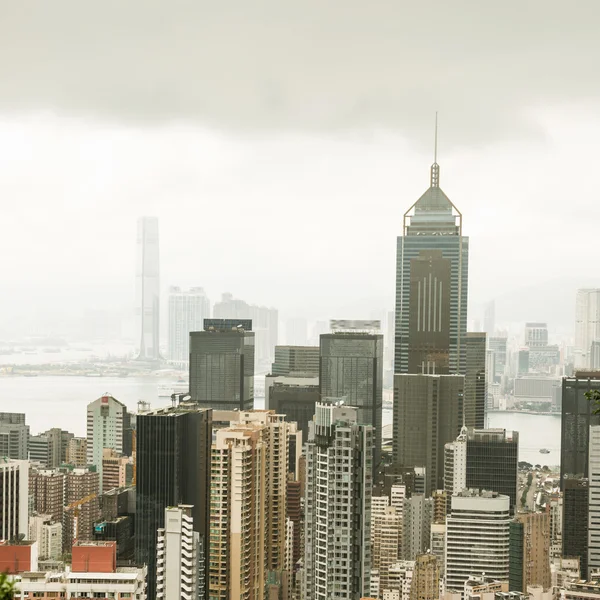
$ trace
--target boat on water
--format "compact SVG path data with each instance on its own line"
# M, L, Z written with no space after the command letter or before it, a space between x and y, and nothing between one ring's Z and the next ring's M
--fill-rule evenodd
M542 454L549 454L550 452L550 450L545 448L543 448L538 451Z

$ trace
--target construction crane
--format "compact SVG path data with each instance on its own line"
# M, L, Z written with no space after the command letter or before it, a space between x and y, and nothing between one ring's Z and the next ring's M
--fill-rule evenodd
M97 493L93 493L69 504L64 510L73 511L73 541L76 542L78 535L78 522L80 507L85 504L96 498L98 494Z

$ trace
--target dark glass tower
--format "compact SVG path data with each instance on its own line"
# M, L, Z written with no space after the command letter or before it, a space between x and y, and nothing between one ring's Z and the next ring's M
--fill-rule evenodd
M567 475L583 477L588 477L588 463L589 433L590 425L600 425L600 415L592 415L594 406L585 396L586 392L600 388L600 372L591 372L577 371L574 377L563 378L562 387L561 453L561 483Z
M302 431L302 438L304 443L308 439L309 427L309 423L312 419L315 413L315 406L320 397L319 392L319 384L309 382L316 381L316 378L306 378L306 383L301 383L302 379L287 383L284 381L277 381L269 388L268 404L265 408L273 410L278 414L285 414L287 422L296 422L300 431Z
M383 335L369 333L340 331L335 333L320 335L320 372L319 379L321 399L345 397L346 404L358 408L358 423L362 425L372 425L374 429L374 438L375 446L373 454L375 470L380 463L382 434L382 391L383 369Z
M466 369L466 343L468 264L468 238L462 235L462 215L439 187L439 165L435 161L431 168L430 187L410 208L404 215L403 233L397 240L395 361L394 373L455 374L464 374Z
M204 319L204 332L190 332L190 357L189 378L191 399L201 407L222 410L252 410L254 406L254 345L255 339L250 320Z
M469 430L467 441L467 460L466 483L467 488L479 489L488 491L497 492L510 498L511 513L514 513L516 508L518 483L517 475L518 465L518 432L512 432L501 429Z
M562 532L563 550L563 557L580 557L581 578L587 580L588 573L588 543L589 487L587 479L567 477L563 480L563 528Z
M466 366L464 400L465 424L468 427L482 429L485 427L486 403L486 333L482 332L468 332L466 339L467 348L466 355Z
M212 436L212 411L198 409L190 404L137 415L136 520L135 554L138 564L148 564L147 593L148 600L154 600L156 596L156 560L157 530L164 527L164 513L166 507L187 504L193 506L193 527L200 535L201 549L208 548L210 487L210 460ZM208 551L200 558L199 573L208 573ZM208 598L206 589L202 591L200 598Z

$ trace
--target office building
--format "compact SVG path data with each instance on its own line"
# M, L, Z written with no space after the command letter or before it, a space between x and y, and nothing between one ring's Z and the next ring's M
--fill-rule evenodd
M228 320L227 319L205 319L204 331L190 333L190 363L189 388L192 401L202 408L211 408L217 410L229 410L238 409L243 411L252 410L254 405L254 344L255 340L251 320Z
M429 553L416 555L410 594L410 600L438 600L440 595L440 571L437 557Z
M15 460L27 460L28 456L28 448L29 428L26 424L24 413L18 413L0 412L0 456Z
M274 349L278 342L278 309L254 305L249 305L245 301L236 299L229 293L224 293L220 302L215 303L213 310L214 319L239 320L250 320L252 324L252 330L255 334L255 357L257 366L261 372L267 372L274 357Z
M495 332L495 300L492 300L485 304L484 315L484 332L489 336L493 336Z
M189 362L189 340L190 332L203 330L204 319L210 317L210 302L202 287L195 287L184 291L180 287L172 286L169 291L168 309L169 313L169 358L171 362L181 366L187 366Z
M566 475L588 478L588 457L590 425L600 425L600 415L593 414L595 407L585 396L586 392L600 389L600 372L577 371L574 377L564 377L562 383L561 456L561 482L564 482Z
M38 542L38 558L42 560L59 560L62 555L62 522L53 521L51 515L34 515L29 518L29 531L28 540Z
M468 431L467 444L467 456L466 487L496 492L509 497L512 512L516 511L518 482L518 432L501 429L476 429Z
M415 494L405 499L403 505L403 537L402 541L403 547L402 554L404 560L414 560L417 555L426 551L429 549L431 526L433 519L434 506L432 498L427 498L421 494Z
M158 219L154 217L139 217L137 225L137 253L136 276L136 302L135 309L137 325L136 329L140 339L139 354L139 360L156 361L160 359L160 285L159 262L159 242Z
M525 324L525 345L529 348L544 347L548 345L548 330L547 323L539 322L529 322Z
M506 496L492 492L486 492L474 490L465 490L453 496L451 502L451 513L447 516L446 557L446 588L462 591L467 580L473 575L484 575L499 581L507 581L509 576L509 561L510 499Z
M267 375L265 389L266 394L265 403L265 408L279 414L285 415L287 422L296 422L304 440L308 439L308 426L315 413L315 407L320 398L318 377L269 376Z
M374 448L373 457L375 470L379 466L381 454L382 436L383 335L366 332L368 328L367 322L358 321L350 323L352 329L342 329L330 334L325 334L320 337L320 398L342 398L346 405L357 408L358 424L372 425L374 434ZM365 330L357 329L364 326Z
M87 438L72 437L69 441L66 454L66 463L80 468L87 465Z
M309 439L306 446L305 538L304 575L302 597L314 600L329 600L335 598L359 598L368 595L370 588L371 550L371 493L373 482L373 440L374 434L372 426L359 424L357 408L339 404L319 403L316 407L316 412Z
M194 404L182 404L174 407L146 412L137 416L136 469L136 519L135 550L137 564L148 564L148 599L153 600L156 596L156 558L157 530L165 527L164 512L167 507L182 504L192 505L193 527L200 534L201 558L204 562L204 572L207 573L210 482L210 452L212 433L212 410L199 410ZM199 598L207 598L206 589L199 592Z
M319 377L320 354L320 350L319 346L276 346L274 351L275 353L275 358L272 365L271 374L275 376L302 374L306 376L315 377Z
M444 489L447 494L447 509L449 512L451 505L451 498L454 494L458 493L467 488L466 480L467 470L467 443L468 431L464 425L455 441L446 444L444 450Z
M184 505L176 507L169 507L165 509L164 528L158 529L157 560L157 586L156 597L162 600L199 598L199 578L204 579L204 574L198 571L204 566L199 557L201 551L199 533L193 529L192 507Z
M563 557L579 557L581 576L585 580L588 576L588 535L589 513L589 481L584 478L567 477L563 480L563 528L562 533Z
M65 553L78 540L86 541L93 540L93 531L94 525L100 518L99 496L100 492L100 478L99 473L88 469L74 469L66 474L65 483L65 497L66 505L64 509L63 530L63 549Z
M50 459L50 439L45 435L40 435L36 436L29 436L28 443L28 459L33 463L39 464L40 467L47 468L49 467Z
M119 455L124 454L124 446L125 428L129 423L130 416L125 405L109 394L105 395L90 403L87 408L87 459L88 465L94 465L100 476L100 482L103 486L103 449L112 449Z
M444 488L444 445L456 439L463 423L463 401L464 379L463 375L423 375L403 374L394 376L393 447L393 463L406 467L425 467L425 494L429 496L433 490Z
M468 332L466 338L466 365L464 385L464 422L467 427L484 428L486 423L486 396L487 392L486 377L486 333Z
M30 472L30 494L32 498L32 510L36 513L50 516L53 521L63 522L64 507L66 503L65 492L65 474L56 470L41 470L33 468Z
M486 369L489 384L490 383L501 383L506 370L507 360L507 338L503 336L492 336L488 338L488 349L492 354L493 359L492 360L493 370Z
M16 539L21 535L25 538L28 534L28 525L29 507L28 503L29 493L29 462L25 460L14 460L1 458L0 463L0 540L11 540Z
M589 442L588 493L588 568L590 572L595 571L600 569L600 425L590 426Z
M455 374L464 374L466 369L466 351L468 260L469 239L462 234L462 215L440 188L439 165L435 161L431 168L430 187L404 214L402 235L397 238L395 362L394 373Z
M510 560L509 579L510 591L527 592L529 586L541 586L544 591L551 587L550 558L550 518L548 513L519 513L510 524Z

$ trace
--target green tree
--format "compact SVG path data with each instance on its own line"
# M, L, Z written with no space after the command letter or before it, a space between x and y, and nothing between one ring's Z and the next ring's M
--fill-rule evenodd
M595 389L589 391L585 393L586 398L596 406L592 411L593 414L600 414L600 390Z
M0 600L13 600L15 597L15 593L16 591L14 583L8 579L8 575L5 573L0 573Z

